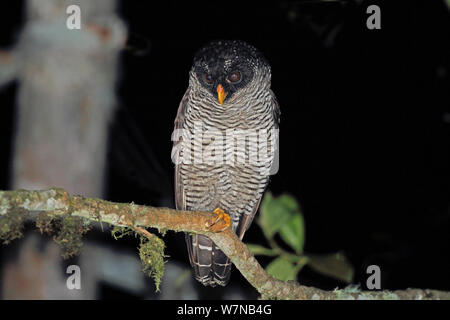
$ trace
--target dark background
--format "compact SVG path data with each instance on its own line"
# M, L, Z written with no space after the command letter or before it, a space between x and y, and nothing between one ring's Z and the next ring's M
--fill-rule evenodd
M331 253L342 250L355 268L355 282L365 287L367 265L378 264L382 270L382 289L401 289L412 287L450 290L450 159L449 155L450 103L449 61L450 57L450 16L444 1L361 1L317 2L313 1L241 2L122 1L120 12L131 32L130 47L141 48L147 42L151 45L148 54L142 55L134 49L123 51L119 95L118 117L112 127L109 157L108 200L155 205L173 206L173 166L170 159L171 143L170 138L179 101L187 87L192 58L197 49L212 39L241 39L250 42L262 51L271 64L273 77L272 86L281 106L280 170L268 187L275 194L290 193L298 199L302 207L306 225L306 253ZM0 189L7 189L9 154L17 83L0 91ZM12 45L21 27L23 1L10 1L1 8L0 46ZM170 258L188 264L183 235L168 233L165 237ZM317 274L306 267L298 278L304 284L330 289L344 284ZM368 30L366 9L372 3L381 7L381 30ZM260 229L255 225L247 232L245 240L252 243L264 241ZM103 291L104 297L128 296L112 289ZM223 289L204 290L204 297L216 297ZM235 269L231 280L249 286ZM136 140L138 130L144 142Z

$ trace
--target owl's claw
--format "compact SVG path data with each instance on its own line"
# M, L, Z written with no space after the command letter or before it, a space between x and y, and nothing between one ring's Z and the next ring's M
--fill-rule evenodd
M218 215L217 216L216 220L208 227L210 227L212 232L216 233L221 232L225 230L231 226L231 220L230 215L229 215L223 210L219 208L216 208L213 212Z

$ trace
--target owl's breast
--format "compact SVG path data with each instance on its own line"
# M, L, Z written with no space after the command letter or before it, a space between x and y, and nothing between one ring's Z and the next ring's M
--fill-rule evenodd
M217 106L206 99L199 101L194 99L189 102L183 125L183 135L182 148L184 155L184 161L180 167L180 175L186 198L187 209L205 210L210 211L219 207L232 214L236 220L241 214L250 214L262 195L268 182L268 173L273 157L267 142L271 137L270 131L275 125L268 99L262 99L258 102L251 100L230 105Z

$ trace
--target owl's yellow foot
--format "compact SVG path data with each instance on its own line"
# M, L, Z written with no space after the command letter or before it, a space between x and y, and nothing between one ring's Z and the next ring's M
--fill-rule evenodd
M225 213L225 211L219 208L216 208L213 212L218 215L215 221L210 225L211 231L216 233L221 232L225 230L231 226L231 219L229 214Z

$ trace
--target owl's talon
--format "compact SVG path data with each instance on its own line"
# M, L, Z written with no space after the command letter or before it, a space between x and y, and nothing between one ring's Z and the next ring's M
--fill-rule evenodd
M230 215L229 215L223 210L219 208L216 208L213 212L218 215L215 221L210 225L211 231L216 233L221 232L225 230L231 226L231 220Z

